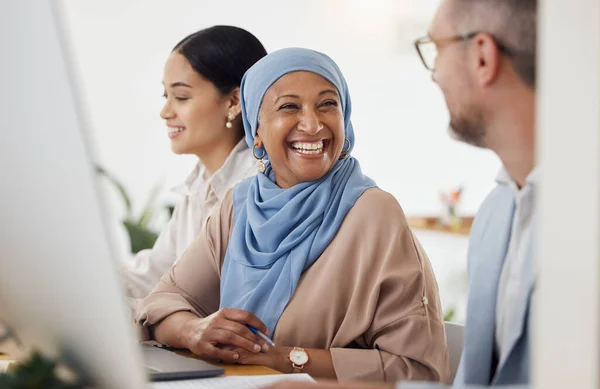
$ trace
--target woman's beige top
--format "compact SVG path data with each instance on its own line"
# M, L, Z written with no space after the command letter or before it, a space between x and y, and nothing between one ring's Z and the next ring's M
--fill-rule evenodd
M379 189L368 189L357 201L344 220L336 236L317 261L304 272L292 297L275 328L273 341L279 346L325 349L330 350L337 379L357 379L378 381L416 380L449 381L449 360L437 284L427 256L409 228L403 211L393 196ZM221 268L229 241L233 219L232 195L230 191L209 219L205 227L182 257L161 280L150 295L143 300L137 311L136 321L146 329L168 316L179 311L190 311L203 318L219 310Z
M131 305L135 306L138 299L146 297L157 283L162 275L166 273L181 256L200 232L205 222L219 204L224 198L227 192L242 180L257 173L257 162L247 145L245 139L241 139L233 149L223 164L214 174L210 175L204 164L200 160L185 182L172 190L182 196L175 208L168 225L161 233L152 249L142 250L121 266L121 273Z

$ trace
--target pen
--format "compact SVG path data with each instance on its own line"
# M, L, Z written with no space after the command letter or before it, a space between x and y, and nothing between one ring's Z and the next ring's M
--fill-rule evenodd
M275 343L269 338L254 327L250 325L247 325L247 326L253 333L257 335L264 340L270 345L274 347L275 347Z

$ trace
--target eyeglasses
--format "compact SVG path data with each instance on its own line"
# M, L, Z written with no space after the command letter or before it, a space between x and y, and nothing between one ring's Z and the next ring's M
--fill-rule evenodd
M438 48L443 45L470 40L482 32L473 32L463 35L458 35L446 38L432 39L428 36L417 39L414 43L416 49L425 67L429 70L433 70L438 53ZM511 55L511 51L497 41L495 40L497 46L500 51L507 55Z

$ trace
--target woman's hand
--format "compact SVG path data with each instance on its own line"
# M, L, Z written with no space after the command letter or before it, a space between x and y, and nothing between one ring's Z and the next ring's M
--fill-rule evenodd
M275 347L270 347L267 352L259 353L253 353L243 349L235 349L234 351L238 352L239 358L236 362L243 365L258 365L265 366L283 373L292 373L293 371L291 363L288 358L288 356L292 348L288 347L281 347L277 346Z
M226 308L220 310L205 318L196 318L187 322L184 328L186 347L196 355L209 358L222 360L227 363L235 363L239 361L241 351L253 355L269 351L269 345L250 330L246 325L251 325L266 335L268 331L264 323L251 313L246 311Z
M294 347L275 346L270 348L268 352L258 353L253 353L240 349L236 349L239 355L237 363L247 365L262 365L286 374L295 372L288 356ZM314 378L336 379L336 374L333 365L331 354L329 350L308 348L304 351L309 355L309 360L300 372L309 374Z

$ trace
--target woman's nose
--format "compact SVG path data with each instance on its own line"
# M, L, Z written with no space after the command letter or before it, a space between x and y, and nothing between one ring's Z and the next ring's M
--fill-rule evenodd
M314 135L323 129L323 125L317 113L312 110L305 110L302 114L298 125L298 129L310 135Z

